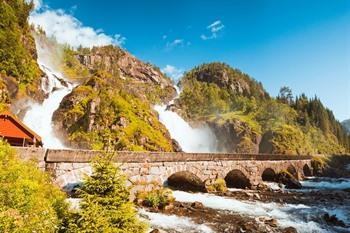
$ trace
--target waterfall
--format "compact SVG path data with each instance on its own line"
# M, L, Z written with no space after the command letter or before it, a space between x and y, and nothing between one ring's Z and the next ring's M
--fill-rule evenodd
M184 119L175 112L168 110L166 105L157 105L153 107L158 113L160 122L164 124L169 132L172 138L176 140L180 145L184 152L195 153L213 153L218 152L217 147L217 140L215 135L207 125L196 128L191 127ZM179 96L177 95L169 104L172 104L174 100ZM179 95L179 88L175 87L178 93Z
M58 70L55 66L53 62L50 62L49 56L46 51L44 46L39 44L38 40L36 40L36 45L38 53L38 59L37 61L41 70L46 74L42 80L42 89L47 95L47 97L42 104L36 103L32 103L29 109L25 115L23 121L27 125L37 133L42 139L44 148L61 149L66 147L63 144L57 137L54 132L52 123L52 119L54 112L58 109L59 105L64 97L71 92L74 86L72 83L68 82L64 76Z

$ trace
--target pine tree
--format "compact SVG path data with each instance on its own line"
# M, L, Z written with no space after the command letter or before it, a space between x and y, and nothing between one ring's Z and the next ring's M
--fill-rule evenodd
M132 203L129 199L129 190L126 186L126 180L125 176L121 174L120 170L112 162L113 154L107 154L101 156L92 162L93 173L90 177L86 177L83 186L79 191L81 197L80 210L77 214L77 219L74 223L70 224L70 230L67 232L92 233L132 233L141 233L146 231L146 225L137 218L136 211Z
M280 90L279 94L277 98L279 101L283 103L292 105L293 103L293 96L291 88L287 87L288 86L284 86L280 88Z

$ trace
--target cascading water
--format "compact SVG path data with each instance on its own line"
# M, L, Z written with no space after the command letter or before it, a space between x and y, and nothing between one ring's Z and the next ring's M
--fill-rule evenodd
M33 103L28 111L24 117L23 121L27 125L42 137L43 143L46 148L59 149L66 148L63 144L57 137L53 129L52 123L52 119L54 112L58 109L59 105L64 97L72 91L74 85L66 80L64 76L53 67L55 66L51 64L43 47L37 44L40 43L36 40L38 55L38 59L37 61L41 70L46 74L42 81L42 89L48 96L42 104L37 103Z
M211 153L218 152L217 147L217 140L214 134L208 126L204 126L197 128L193 128L181 117L177 113L167 109L167 105L157 105L153 108L158 112L160 122L164 124L168 130L172 138L176 140L180 145L184 152L193 152ZM179 95L179 88L175 87L178 93ZM179 96L176 96L174 100L169 103L170 104Z

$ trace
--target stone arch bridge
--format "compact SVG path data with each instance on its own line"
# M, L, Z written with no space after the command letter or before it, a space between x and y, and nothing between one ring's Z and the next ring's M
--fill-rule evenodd
M152 186L166 183L169 177L180 172L186 172L191 174L198 178L204 183L209 183L219 178L224 178L230 187L237 187L234 185L244 182L248 182L251 186L255 186L264 180L269 180L274 174L286 169L297 178L312 175L311 156L252 154L233 154L199 153L177 153L155 152L126 152L120 151L113 159L115 163L120 165L120 167L128 177L135 190L145 190L153 188ZM100 153L99 151L77 150L55 150L39 148L17 148L18 154L24 159L33 158L37 160L40 168L49 172L53 177L55 182L62 188L67 189L81 182L84 176L91 174L91 168L89 162L92 158Z

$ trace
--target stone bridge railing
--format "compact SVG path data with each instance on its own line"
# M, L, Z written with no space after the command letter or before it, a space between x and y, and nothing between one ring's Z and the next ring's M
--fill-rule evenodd
M192 174L205 183L221 178L234 183L236 179L239 184L239 179L247 179L252 186L256 185L263 181L264 173L277 173L282 170L286 170L292 173L297 177L302 177L312 172L310 156L285 155L251 154L231 154L199 153L178 153L156 152L133 152L119 151L114 158L114 162L120 165L120 167L129 178L130 183L133 184L136 190L140 189L144 190L146 184L148 189L154 188L150 184L164 184L170 176L180 172L187 172ZM17 148L18 154L24 159L34 159L39 162L39 166L52 174L56 183L62 187L68 189L81 182L84 176L91 174L91 168L89 163L93 157L102 152L97 151L79 150L55 150L39 148Z

